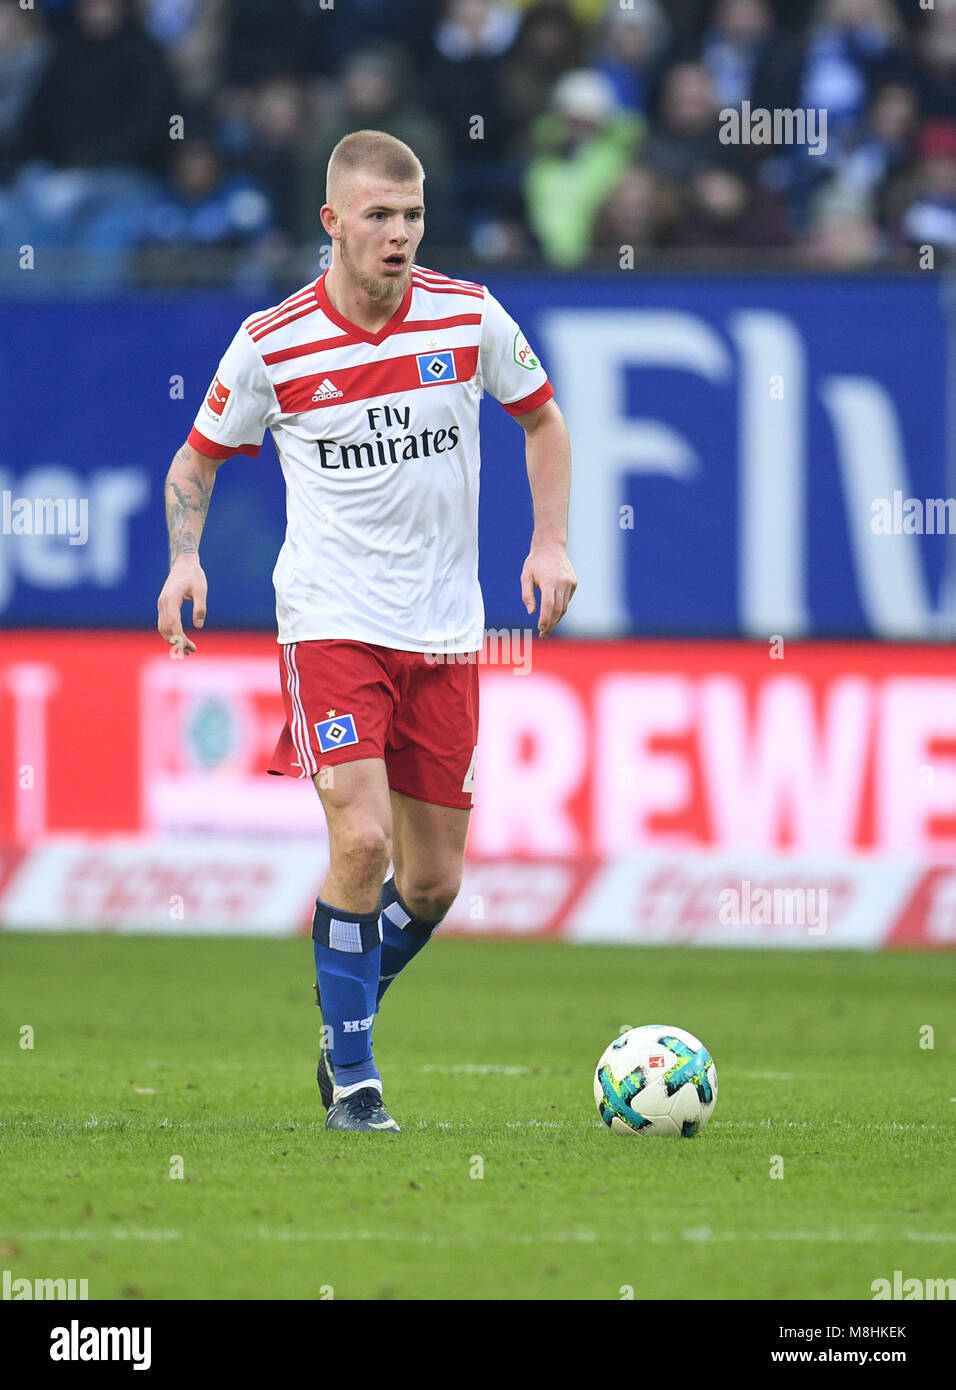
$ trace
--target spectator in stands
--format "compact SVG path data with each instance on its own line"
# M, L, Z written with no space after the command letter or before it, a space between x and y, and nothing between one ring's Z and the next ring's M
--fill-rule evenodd
M501 67L500 80L502 116L509 130L509 147L526 154L530 123L547 109L555 83L565 72L584 66L586 59L586 36L581 24L573 17L562 0L542 0L527 10L513 45Z
M298 174L295 223L299 242L306 245L323 237L319 213L325 201L328 159L339 140L355 129L370 128L381 130L407 143L418 154L426 173L426 224L432 245L454 241L458 230L452 215L450 191L450 167L445 138L439 124L427 111L409 98L403 76L403 51L390 44L377 44L355 52L346 62L340 90L325 119L320 119L302 154Z
M659 122L642 150L642 157L660 172L678 183L688 180L697 168L707 164L741 169L746 163L747 157L741 146L722 144L719 139L718 105L711 75L704 64L696 62L679 62L666 72L661 89Z
M927 123L920 136L917 154L918 162L910 179L911 192L901 219L901 230L906 242L913 247L929 246L949 257L956 253L956 122L936 119Z
M227 0L221 74L227 87L248 88L278 74L332 73L335 69L336 41L339 7L323 8L318 3L304 4L297 0Z
M644 163L636 162L627 167L597 213L593 228L592 249L598 253L603 252L620 268L629 250L637 258L673 244L681 215L681 201L677 189L665 178Z
M866 254L867 234L861 232L850 249L851 236L843 221L853 213L865 220L873 216L870 204L860 191L830 185L844 150L851 148L860 136L872 92L884 82L905 81L911 65L905 47L905 33L892 0L820 0L807 38L798 88L797 106L826 117L826 143L812 153L809 145L796 144L775 151L761 174L787 201L789 220L798 233L823 248L823 255L830 255L833 228L837 226L835 255L845 242L848 256ZM839 214L823 216L822 206L838 206Z
M240 143L231 162L252 176L267 193L274 211L276 226L292 245L296 235L301 176L302 151L309 137L311 114L311 104L306 86L300 79L289 76L268 79L250 93L247 118L243 123ZM239 138L239 132L233 131L234 142Z
M956 120L956 0L934 0L933 8L925 14L925 27L918 43L920 66L916 79L923 111L928 116Z
M143 0L141 7L146 33L163 47L181 90L190 101L209 100L222 84L223 52L230 0Z
M595 217L631 159L640 140L643 127L641 118L618 107L611 82L599 73L584 69L566 74L556 85L550 110L538 119L534 128L535 151L528 168L524 185L529 223L542 248L546 260L555 265L574 266L587 259Z
M18 0L0 0L0 184L7 182L16 171L18 159L17 138L21 119L50 56L51 42L37 18L20 7Z
M501 162L504 155L504 129L500 85L502 62L515 41L521 16L513 6L498 0L448 0L443 17L433 35L433 55L427 79L429 109L445 134L454 168L454 201L466 235L487 218L508 215L513 209L514 170Z
M652 95L669 41L671 30L666 14L657 0L634 0L631 8L622 9L617 0L613 0L606 12L594 67L611 81L619 106L646 114L652 105Z
M739 107L744 100L753 100L758 70L774 39L773 17L766 0L718 0L712 22L705 32L701 46L701 59L710 74L719 107Z
M326 11L323 21L323 43L332 61L322 66L321 72L340 72L345 60L356 50L366 48L371 42L390 43L404 50L405 62L410 77L417 79L424 76L430 59L428 36L434 32L446 7L446 0L337 0L332 9ZM308 0L314 7L320 0Z
M24 159L48 161L59 168L165 170L171 154L170 119L180 108L177 91L162 49L146 35L127 0L76 0L72 25L58 36L50 59L22 121L22 149Z
M818 199L812 214L809 227L801 248L802 261L814 270L831 271L851 271L869 268L879 263L882 257L882 249L879 231L873 219L852 199L848 205L842 205L839 199Z
M127 277L130 251L142 234L144 220L171 154L170 121L180 108L178 94L161 49L144 33L127 0L76 0L75 8L58 27L50 57L21 116L18 145L23 162L0 212L0 239L6 246L12 236L46 254L46 279L49 284L58 274L78 276L84 287L112 288Z
M870 89L878 82L907 77L909 70L903 45L903 29L898 12L891 0L820 0L808 42L800 95L800 106L827 110L829 134L835 136L843 124L860 119L865 110Z
M552 6L552 0L512 0L520 10L527 12L542 8L542 6L559 7L569 15L580 29L587 30L599 22L607 8L607 0L559 0L559 6ZM625 0L625 4L629 4L632 0Z
M415 79L423 78L429 57L427 36L433 31L448 0L332 0L226 0L227 14L223 77L229 87L248 88L276 75L337 77L349 56L374 41L399 45L405 52L407 65Z
M751 184L738 173L718 166L703 166L693 173L687 192L687 208L678 240L680 245L689 248L719 251L749 251L787 247L792 239L777 199L764 190Z
M551 265L580 265L592 246L610 258L617 247L733 250L790 243L801 263L842 269L873 264L898 247L910 264L914 245L951 246L953 134L956 129L956 0L838 0L518 0L285 0L35 0L36 10L0 0L0 244L101 253L104 285L124 275L125 253L147 236L173 250L180 227L184 245L266 246L291 258L296 243L310 259L318 248L327 156L341 134L364 125L386 129L413 146L425 163L428 240L432 248L467 245L479 259L508 260L539 249ZM827 149L720 143L721 112L746 100L755 108L826 110ZM200 142L170 140L170 120L197 94L217 119ZM257 197L268 206L265 222L255 231Z
M180 248L235 249L255 246L271 229L274 219L272 206L263 187L245 173L228 173L212 139L204 132L177 142L169 179L163 193L152 208L142 242L146 245Z
M221 0L141 0L140 8L146 32L158 43L169 49L184 40L197 23L203 10L221 7Z
M831 163L833 170L830 186L847 200L855 195L869 211L875 210L887 184L905 169L912 160L919 123L919 108L915 88L894 81L875 90L870 101L863 126L848 128L838 141Z

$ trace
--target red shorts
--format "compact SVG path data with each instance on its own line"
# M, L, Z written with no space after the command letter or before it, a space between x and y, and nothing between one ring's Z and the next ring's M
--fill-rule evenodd
M471 810L473 804L479 705L477 653L460 654L461 665L452 653L439 661L422 653L398 650L352 640L329 639L280 645L280 668L286 720L268 771L300 778L316 776L322 768L368 758L384 758L390 789L429 803Z

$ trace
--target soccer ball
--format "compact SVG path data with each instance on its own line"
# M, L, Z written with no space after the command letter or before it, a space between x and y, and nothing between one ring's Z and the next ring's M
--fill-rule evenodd
M709 1120L717 1100L717 1077L715 1065L707 1049L695 1036L676 1027L649 1025L628 1030L612 1042L597 1063L594 1081L594 1097L601 1119L615 1133L623 1135L657 1135L671 1137L693 1137Z

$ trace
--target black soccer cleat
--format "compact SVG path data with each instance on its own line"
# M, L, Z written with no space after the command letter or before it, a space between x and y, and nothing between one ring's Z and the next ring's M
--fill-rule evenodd
M377 1131L401 1132L400 1127L384 1107L381 1093L377 1087L369 1086L351 1093L331 1106L326 1121L326 1129L358 1132Z
M316 1073L316 1078L323 1106L328 1111L332 1105L334 1086L334 1073L331 1052L323 1030L321 1048ZM321 1010L321 1002L317 980L314 986L316 994L316 1004Z

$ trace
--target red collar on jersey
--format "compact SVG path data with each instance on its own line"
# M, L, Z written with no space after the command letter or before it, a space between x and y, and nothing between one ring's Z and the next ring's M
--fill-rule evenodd
M371 333L340 314L332 304L327 295L324 283L328 270L317 281L315 287L315 295L318 306L327 317L351 336L373 345L378 345L404 321L411 305L413 286L410 282L401 303L393 315L377 333Z

